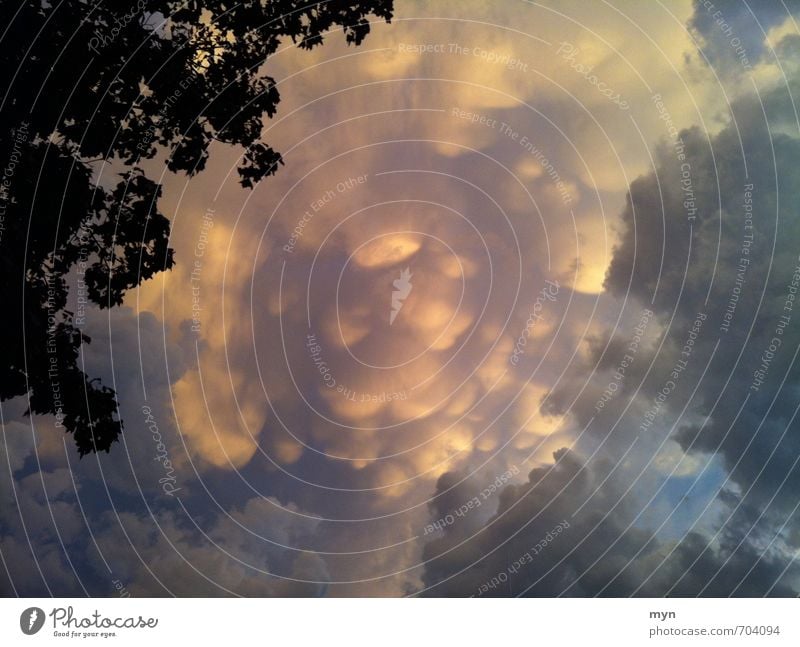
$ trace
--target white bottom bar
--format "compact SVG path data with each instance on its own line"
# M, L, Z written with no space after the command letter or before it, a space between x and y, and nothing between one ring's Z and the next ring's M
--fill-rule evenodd
M406 646L440 640L449 645L530 645L585 640L591 644L628 645L799 645L800 600L794 599L485 599L157 599L151 598L105 599L75 599L6 599L0 602L0 645L96 644L132 645L170 645L170 641L202 639L203 646L218 641L261 641L265 644L298 645L328 644L333 640L350 645ZM27 636L22 627L32 630L41 624L41 629Z

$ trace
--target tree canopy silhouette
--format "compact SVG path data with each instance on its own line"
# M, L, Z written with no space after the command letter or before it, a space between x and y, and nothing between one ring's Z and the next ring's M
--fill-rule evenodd
M204 169L212 141L241 146L245 151L238 171L242 187L252 187L283 164L280 153L261 141L263 118L274 116L280 97L274 80L264 73L265 61L287 37L306 50L322 44L327 32L341 29L348 44L359 45L370 31L369 16L391 22L393 0L344 1L272 0L225 1L136 0L129 3L101 4L88 0L8 0L0 3L0 93L0 300L6 311L0 322L0 400L28 395L29 413L56 415L56 425L73 434L80 455L109 449L122 431L115 392L79 368L80 347L91 340L82 331L75 295L103 309L121 304L127 291L176 263L169 241L170 221L157 209L162 187L144 174L139 163L165 149L169 170L194 175ZM98 170L105 161L128 168L112 182L96 182Z

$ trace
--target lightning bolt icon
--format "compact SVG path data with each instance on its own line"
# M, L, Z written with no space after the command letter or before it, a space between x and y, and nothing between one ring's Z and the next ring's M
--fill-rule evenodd
M31 612L29 620L29 630L32 628L38 617L37 609L36 611L35 609L31 611Z
M395 289L392 293L392 307L390 313L389 322L391 326L403 305L403 303L410 293L412 288L411 279L412 275L409 268L405 268L400 274L399 278L392 282Z

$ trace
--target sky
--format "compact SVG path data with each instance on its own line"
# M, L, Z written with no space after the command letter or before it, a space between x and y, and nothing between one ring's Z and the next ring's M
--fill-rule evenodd
M191 178L169 172L160 154L145 169L165 186L159 207L170 219L176 266L130 292L120 308L88 310L81 365L116 390L125 431L110 453L80 457L49 416L25 417L25 398L3 402L0 472L0 590L4 595L109 596L794 596L800 593L800 432L798 428L800 323L800 118L795 100L800 80L800 3L785 1L564 2L396 1L392 24L377 23L357 49L332 34L323 47L304 52L288 41L263 65L282 95L277 114L264 122L263 138L282 153L285 165L250 191L237 184L240 148L213 144L206 170Z

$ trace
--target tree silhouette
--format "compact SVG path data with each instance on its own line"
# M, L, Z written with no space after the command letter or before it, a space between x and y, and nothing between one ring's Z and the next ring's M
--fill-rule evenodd
M28 395L28 414L55 414L57 425L72 433L80 455L109 449L122 431L115 392L79 369L80 346L91 341L81 330L81 316L73 304L84 300L105 309L122 303L126 291L176 263L168 244L170 224L157 207L162 188L141 171L140 162L166 150L168 169L193 175L203 170L212 141L245 147L239 171L241 186L252 187L283 164L280 154L261 141L263 118L274 116L280 97L274 80L263 72L265 62L286 37L305 50L322 44L325 34L340 27L348 44L359 45L370 30L369 15L391 22L393 0L349 1L246 0L241 2L144 0L111 6L87 0L4 0L0 5L0 124L0 300L6 311L0 322L0 400ZM107 163L128 168L112 182L97 180L99 169Z

